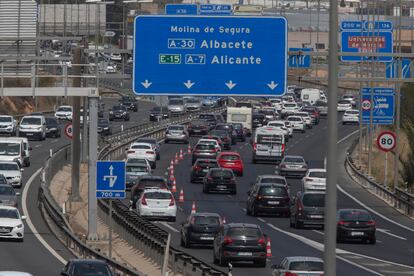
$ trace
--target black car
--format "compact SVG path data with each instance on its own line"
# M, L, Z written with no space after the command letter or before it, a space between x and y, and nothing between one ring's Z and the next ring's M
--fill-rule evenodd
M376 227L375 222L371 216L368 211L360 209L340 209L337 213L337 242L343 242L347 240L360 240L363 242L367 242L371 244L376 244Z
M317 226L322 226L322 228L324 224L325 212L325 192L303 192L299 191L293 199L292 204L290 208L290 226L296 228L301 228L306 225Z
M212 129L219 123L223 123L224 121L223 117L221 115L212 113L204 113L199 115L198 119L201 119L207 121L210 127L210 129Z
M245 142L246 138L246 133L243 124L239 123L232 123L232 126L233 124L237 136L236 136L239 141L244 142Z
M230 262L234 262L243 261L241 262L251 261L256 265L262 267L266 267L266 250L267 236L264 234L259 226L255 224L239 223L230 223L222 226L219 232L216 236L213 243L213 255L214 263L223 266Z
M285 184L267 183L255 183L247 193L248 197L246 204L246 213L249 215L256 216L260 213L273 214L280 214L289 217L290 213L290 197L289 192Z
M221 130L214 130L210 131L209 135L213 136L217 136L221 139L223 146L222 150L230 150L231 148L231 138L228 133L227 131Z
M205 135L209 132L210 128L210 125L207 120L198 119L193 121L188 124L188 131L190 135Z
M105 261L96 259L71 259L65 266L60 274L62 276L69 276L90 275L113 276L118 276L118 273L113 273L108 265Z
M194 213L189 216L186 221L182 223L181 232L180 230L181 240L181 246L188 248L189 247L194 244L213 245L214 238L219 231L222 224L222 221L220 215L213 213Z
M216 168L220 167L216 159L197 159L193 166L192 167L191 173L190 180L191 183L195 183L203 180L205 176L208 172L210 168Z
M53 137L58 138L56 137L61 137L61 126L57 119L49 117L47 117L45 118L46 124L46 136L49 137Z
M231 169L217 168L210 168L203 180L203 193L210 193L211 191L224 192L229 192L232 194L237 194L236 179L234 174Z
M131 200L130 202L134 211L136 208L136 203L137 201L140 197L145 188L149 188L152 187L162 189L168 189L167 182L167 181L164 177L156 176L142 176L138 181L131 189Z
M122 98L120 100L120 105L124 106L129 110L133 110L131 111L137 112L138 110L138 104L136 98L132 96L122 96Z
M252 118L252 128L256 128L264 126L267 124L266 116L263 114L257 113L253 113Z
M103 116L104 118L105 103L101 102L99 102L98 105L98 117L102 118Z
M236 144L237 138L237 134L235 130L233 125L228 123L218 123L214 129L215 130L220 130L227 131L227 132L229 135L230 136L232 145Z
M167 107L159 106L154 106L150 112L150 115L149 120L152 121L157 121L169 118L170 116L170 112L169 112Z
M125 121L129 121L130 119L129 113L126 107L122 105L116 105L114 106L113 106L109 113L109 120L112 121L115 119L121 119Z
M112 129L110 124L108 120L109 119L103 118L99 118L98 120L98 124L97 129L98 133L104 136L107 135L111 135L112 133Z

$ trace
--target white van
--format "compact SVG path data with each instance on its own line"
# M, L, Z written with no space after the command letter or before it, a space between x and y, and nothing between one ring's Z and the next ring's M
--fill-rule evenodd
M45 117L42 115L26 115L28 116L24 116L20 122L19 129L19 137L26 137L30 139L33 138L33 139L44 140L46 139L46 124Z
M315 101L321 100L321 92L319 89L311 88L305 88L301 90L301 98L302 102L307 102L313 105L317 102Z
M17 162L21 168L22 165L23 167L25 154L23 141L19 140L16 140L12 138L0 138L0 161L10 161Z
M252 108L246 107L227 107L227 123L241 123L248 133L252 133Z
M259 161L265 161L278 162L284 157L285 149L285 140L283 131L279 127L265 126L256 129L254 135L253 142L253 146L252 163L256 163Z
M24 156L23 157L23 166L25 167L29 167L30 165L30 152L32 149L29 143L28 138L22 137L12 137L7 139L10 141L14 140L18 141L22 141L23 143Z

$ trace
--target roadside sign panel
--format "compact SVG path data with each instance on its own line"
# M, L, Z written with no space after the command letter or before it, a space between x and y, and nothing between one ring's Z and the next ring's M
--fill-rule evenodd
M362 121L365 125L370 123L370 112L373 107L373 124L393 124L394 118L394 89L390 88L362 88ZM373 91L373 102L371 102L371 91Z
M126 179L126 175L125 162L121 161L97 161L97 170L96 197L99 198L120 199L125 198L125 193L126 185L125 181Z
M396 145L396 136L393 132L389 131L384 131L379 134L377 138L377 145L381 151L387 152L390 151L394 149Z
M198 8L197 4L167 4L165 7L165 14L170 15L197 15L198 13Z
M401 66L400 64L400 60L396 59L386 64L386 78L390 79L403 77L401 78L410 78L411 76L411 60L409 59L403 59L402 62ZM398 73L400 69L400 65L401 67L401 72L399 75Z
M288 64L289 68L310 68L311 64L311 57L309 53L313 50L310 48L289 48L289 51L299 51L303 52L302 54L298 55L289 55L289 60Z
M135 20L135 33L133 89L137 95L235 95L273 96L283 95L286 89L287 65L287 20L282 17L239 17L217 16L180 16L178 20L177 16L138 16Z
M200 4L199 9L199 15L231 15L232 13L232 5L228 4Z

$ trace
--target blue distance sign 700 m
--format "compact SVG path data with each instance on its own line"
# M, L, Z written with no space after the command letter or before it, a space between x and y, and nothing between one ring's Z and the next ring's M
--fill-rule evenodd
M287 23L284 17L243 17L209 16L139 16L135 20L135 31L133 89L136 94L143 95L175 95L179 94L200 95L264 95L271 96L282 95L285 91L287 72Z

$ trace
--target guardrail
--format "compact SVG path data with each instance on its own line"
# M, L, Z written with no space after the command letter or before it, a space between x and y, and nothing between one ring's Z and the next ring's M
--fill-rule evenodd
M49 226L55 234L68 248L84 258L95 258L104 259L113 270L125 275L143 275L143 274L116 261L99 252L86 244L74 235L61 209L50 194L49 186L55 174L70 162L72 148L68 145L55 152L46 162L42 170L38 200L40 209L46 220L51 219L54 224ZM140 217L134 212L129 211L129 208L120 201L113 201L113 212L114 230L123 238L161 266L165 250L168 233L154 224ZM166 127L171 124L184 124L189 122L202 112L220 112L222 108L218 108L208 111L201 111L159 122L148 123L127 129L121 132L100 140L98 159L117 159L124 153L124 147L139 137L154 137L161 140L164 136ZM225 275L224 272L216 270L207 264L171 246L170 252L169 265L175 275L179 273L186 275ZM109 214L109 208L107 202L99 199L98 204L100 217L107 221Z
M358 143L358 139L356 139L351 145L347 151L347 155L345 160L345 164L346 170L350 176L352 178L358 183L366 189L389 204L402 213L408 216L414 216L414 195L407 192L397 187L393 192L388 186L378 182L374 179L363 172L355 165L354 161L351 156L351 154L355 148Z

